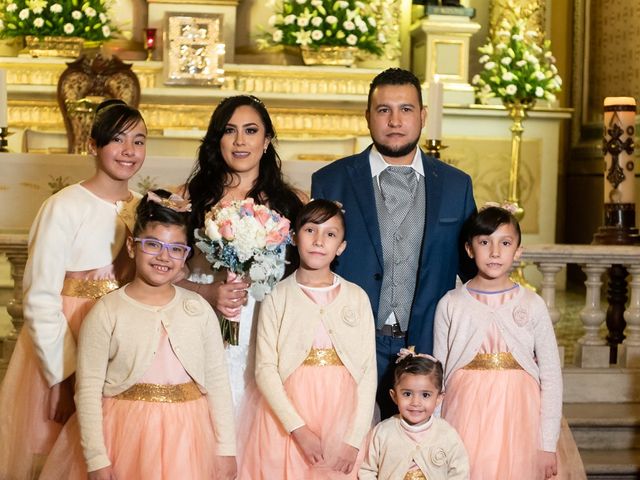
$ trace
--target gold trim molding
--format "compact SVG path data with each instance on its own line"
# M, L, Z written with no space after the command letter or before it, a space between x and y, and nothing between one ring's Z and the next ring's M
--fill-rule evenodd
M226 64L225 69L226 82L222 89L251 93L258 95L266 93L348 95L367 95L370 83L379 70L335 67L283 67L245 66ZM0 67L7 70L7 81L9 85L47 85L56 86L59 76L66 67L65 61L46 62L35 59L18 61L13 57L0 58ZM152 88L162 88L163 62L131 62L133 71L138 75L142 90Z
M228 95L247 93L261 97L268 105L278 133L282 135L310 136L367 136L368 130L363 113L370 82L379 71L370 69L319 67L287 67L252 65L226 65L226 83L221 89L165 86L162 82L163 62L132 62L134 71L138 76L142 90L141 108L150 131L160 134L167 129L207 129L213 107ZM56 102L56 87L59 76L66 67L65 60L28 59L5 57L0 59L0 68L7 69L9 89L9 122L12 127L49 131L64 131L62 118Z
M278 135L295 135L299 137L318 137L366 136L368 132L366 122L362 113L331 109L299 109L277 108L269 108ZM198 105L174 104L170 105L141 103L140 107L150 132L160 135L166 130L206 130L215 104ZM28 101L20 100L10 103L10 124L16 128L46 131L64 131L64 124L57 103L53 101Z

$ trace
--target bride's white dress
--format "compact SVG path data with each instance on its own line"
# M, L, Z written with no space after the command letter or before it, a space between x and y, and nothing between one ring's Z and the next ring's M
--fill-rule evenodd
M247 304L243 307L240 319L238 345L227 345L226 347L229 376L235 412L238 414L244 400L246 392L248 386L254 384L255 356L255 337L258 313L260 304L249 294Z
M255 356L255 338L259 304L249 293L247 303L243 308L240 318L238 345L225 345L227 363L235 413L238 415L246 394L247 387L254 384ZM214 275L201 273L201 269L195 269L187 279L192 282L202 284L210 284L214 282Z

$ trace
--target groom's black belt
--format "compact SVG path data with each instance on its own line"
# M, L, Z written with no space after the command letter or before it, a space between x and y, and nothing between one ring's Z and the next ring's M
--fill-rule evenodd
M403 338L406 336L406 332L403 332L398 324L390 325L386 324L381 327L377 329L377 333L384 336L389 336L395 338Z

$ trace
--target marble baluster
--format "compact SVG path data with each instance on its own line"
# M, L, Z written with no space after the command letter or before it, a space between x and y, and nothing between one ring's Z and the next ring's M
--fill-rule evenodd
M556 305L556 287L557 289L556 275L566 265L562 263L553 263L539 262L537 265L538 269L542 274L543 276L541 284L541 296L544 299L548 309L550 317L554 326L559 322L561 314ZM558 347L561 363L564 367L564 361L565 351L564 347L559 345Z
M585 283L586 289L585 307L580 312L580 317L586 333L578 340L578 348L576 352L576 364L584 368L597 367L606 368L609 364L609 354L610 350L605 339L600 336L599 330L606 318L606 314L601 305L600 299L601 295L602 279L602 275L610 265L594 264L587 263L581 268L587 276Z
M556 325L560 319L560 312L556 305L556 290L557 286L556 277L557 273L566 265L562 263L552 263L540 262L537 265L543 276L541 284L541 295L547 306L553 324Z
M9 261L11 266L11 275L14 285L13 292L13 296L9 301L7 305L7 310L11 318L14 329L8 336L0 339L1 350L0 361L0 379L3 377L7 366L14 348L17 337L24 323L23 316L23 279L24 271L27 259L27 239L26 235L3 235L0 235L0 253L4 253Z
M640 368L640 263L635 264L627 265L627 269L632 277L630 282L631 296L628 308L624 311L624 316L627 326L625 333L626 337L624 341L618 358L620 365L629 368Z

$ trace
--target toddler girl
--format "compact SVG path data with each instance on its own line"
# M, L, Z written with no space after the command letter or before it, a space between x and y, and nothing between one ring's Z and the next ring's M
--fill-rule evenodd
M521 234L517 220L507 209L491 206L470 218L466 227L466 251L478 267L478 274L467 283L447 293L440 301L436 311L434 335L435 340L434 355L443 362L446 393L442 409L442 416L457 429L468 451L472 479L548 479L557 473L556 450L560 429L562 402L562 383L559 354L552 324L544 301L532 291L512 282L509 276L513 262L519 258Z
M397 479L412 480L469 479L469 466L466 452L458 433L445 421L433 416L434 411L442 402L443 371L442 364L430 355L414 353L411 349L401 349L394 374L394 388L390 390L391 397L398 408L399 414L382 422L375 427L369 445L369 449L359 473L359 480L373 479L390 480Z
M326 200L314 200L301 209L296 221L294 240L300 256L300 267L296 272L279 283L263 302L259 316L256 357L256 381L262 395L255 412L246 412L244 418L254 417L241 462L239 478L250 480L291 478L296 479L355 479L362 456L363 440L371 425L376 387L376 368L374 323L368 297L362 289L332 273L329 265L346 249L344 218L340 205Z
M43 472L41 479L84 478L89 470L89 479L149 479L153 478L228 479L235 478L235 438L230 391L220 330L213 310L201 296L171 284L180 275L189 251L186 227L190 205L179 197L163 190L149 192L139 204L133 236L127 239L128 254L135 259L136 275L131 283L99 300L87 316L80 331L77 376L77 417L84 459L80 453L76 416L70 421L56 443Z
M128 189L128 182L140 169L145 159L147 130L140 112L120 100L110 99L98 105L91 132L89 151L95 158L96 172L91 178L64 188L47 199L34 220L29 237L28 259L24 276L24 307L25 327L21 330L0 393L0 479L24 480L35 477L64 424L75 409L73 402L73 387L76 364L76 338L83 318L98 298L131 280L133 273L133 263L126 254L125 240L133 227L134 213L140 196Z

